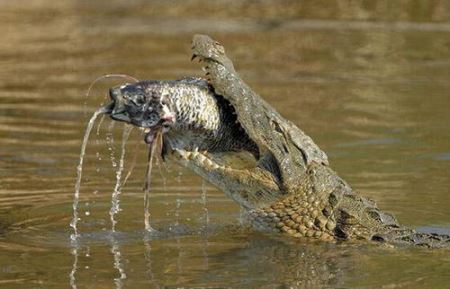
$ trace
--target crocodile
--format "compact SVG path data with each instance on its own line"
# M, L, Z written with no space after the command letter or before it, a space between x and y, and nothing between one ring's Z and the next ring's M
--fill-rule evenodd
M169 91L179 91L179 83L202 87L205 98L216 98L215 106L219 109L205 111L222 127L240 132L227 135L228 142L239 145L217 145L224 142L216 128L210 134L200 133L193 139L202 139L197 143L189 145L169 141L177 136L186 137L180 131L197 131L201 125L181 126L166 134L164 154L185 167L193 171L212 184L216 186L245 209L247 218L252 225L261 230L278 232L298 238L313 239L328 241L367 240L395 244L411 244L427 247L450 247L450 236L418 232L413 229L400 225L393 215L379 209L374 201L362 196L332 170L327 155L315 144L313 140L293 123L280 115L276 110L249 87L239 76L221 44L206 35L194 35L192 42L192 59L197 59L203 64L206 80L181 80L173 82L166 82L165 87L178 87ZM251 167L241 168L223 164L217 153L225 154L237 150L250 152L254 157L254 163ZM197 148L208 139L214 140L200 150ZM197 118L205 108L197 108ZM147 128L147 136L152 135L151 129ZM113 99L117 105L118 100L117 95ZM133 123L139 127L143 124Z

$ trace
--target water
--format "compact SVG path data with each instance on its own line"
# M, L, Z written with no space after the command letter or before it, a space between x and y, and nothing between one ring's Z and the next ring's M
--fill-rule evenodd
M138 130L130 131L120 189L120 214L116 215L117 224L112 243L109 211L119 165L122 128L118 123L112 128L117 166L113 168L105 136L111 123L106 116L97 136L94 126L84 159L82 184L78 209L81 219L78 223L79 236L75 245L70 242L74 182L83 136L90 117L105 99L109 88L123 81L109 78L97 83L84 103L84 93L93 79L104 74L128 74L140 79L172 79L201 74L199 64L188 61L192 33L208 33L223 43L242 77L283 115L297 124L328 153L332 167L358 191L376 201L381 208L395 214L402 224L428 230L448 232L450 227L449 92L450 37L448 1L282 1L213 1L201 3L197 1L61 1L35 0L25 1L0 1L0 26L2 33L0 50L0 288L8 288L152 288L450 288L449 252L408 248L398 249L367 245L336 245L300 242L247 230L239 225L239 207L222 193L206 183L209 222L205 233L205 208L202 198L202 179L167 161L166 185L156 169L153 174L150 204L152 233L147 233L143 225L143 191L147 154L147 148ZM133 173L126 178L136 156ZM120 252L120 263L116 261L114 252ZM116 263L127 276L123 279Z
M207 204L207 184L205 180L202 180L201 191L201 201L203 206L204 214L204 218L205 228L207 229L209 222L209 214Z

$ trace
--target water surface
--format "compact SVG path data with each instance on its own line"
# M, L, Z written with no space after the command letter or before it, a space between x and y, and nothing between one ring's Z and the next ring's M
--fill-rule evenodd
M207 33L221 41L244 79L285 116L295 122L329 154L332 167L357 190L376 201L380 207L395 214L401 223L428 231L450 232L450 16L450 7L446 1L360 1L288 1L280 4L276 1L217 1L207 4L195 1L35 1L0 1L0 155L0 288L450 288L450 251L409 248L395 249L366 244L338 245L302 241L250 231L239 224L240 208L224 195L188 171L169 163L163 177L156 171L152 178L151 225L159 231L147 235L143 229L143 191L146 151L142 135L134 129L128 140L124 174L129 170L135 153L138 160L134 172L121 192L119 213L115 214L116 232L112 234L109 212L116 179L116 169L111 164L120 160L123 125L105 119L99 128L96 124L86 152L81 191L79 230L82 235L76 245L70 242L73 194L80 147L87 121L105 99L108 87L118 84L119 80L107 80L96 86L87 100L84 95L91 81L102 74L125 73L141 79L171 79L201 74L200 66L189 61L190 38L195 33Z

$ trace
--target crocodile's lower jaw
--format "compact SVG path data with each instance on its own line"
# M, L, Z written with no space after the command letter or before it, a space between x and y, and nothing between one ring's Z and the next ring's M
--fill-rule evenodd
M209 171L211 172L216 171L229 172L233 169L231 167L220 164L211 158L212 157L205 152L195 151L188 151L181 149L174 149L172 152L173 156L179 161L180 161L186 166L192 168L197 167L197 168L205 170L205 172Z

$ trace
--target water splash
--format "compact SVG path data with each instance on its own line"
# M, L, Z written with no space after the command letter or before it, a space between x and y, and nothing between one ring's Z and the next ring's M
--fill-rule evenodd
M108 111L108 107L104 106L95 111L88 123L81 147L80 158L79 163L77 167L77 177L75 185L75 189L73 201L73 217L70 226L73 230L73 235L72 233L70 237L72 241L76 241L79 235L77 226L79 219L78 209L80 189L81 185L82 174L82 170L84 158L85 153L91 130L92 130L95 121L98 116L99 115Z
M113 192L112 192L110 213L109 212L111 223L111 229L114 233L117 222L115 219L116 214L120 211L120 201L119 197L121 193L121 187L122 189L121 183L122 175L124 167L124 163L126 147L126 143L128 139L133 127L129 125L125 124L123 130L122 137L121 150L121 154L116 172L116 183Z

